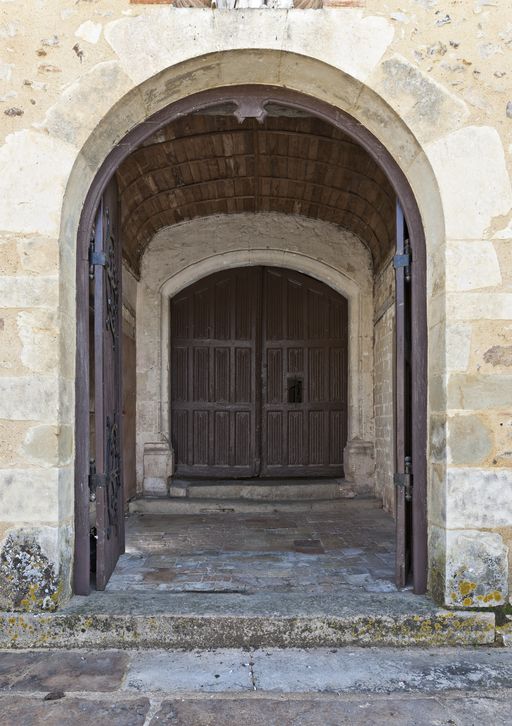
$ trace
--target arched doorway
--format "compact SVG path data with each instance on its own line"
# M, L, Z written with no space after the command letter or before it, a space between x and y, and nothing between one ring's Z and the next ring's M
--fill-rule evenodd
M175 477L245 478L264 477L343 477L343 453L347 439L347 370L348 346L347 300L320 282L289 270L251 266L216 273L186 289L171 300L171 441L176 457Z
M410 542L410 524L412 520L412 560L416 592L424 592L426 579L426 523L425 512L426 466L425 457L426 435L426 365L425 258L424 241L420 217L413 195L399 167L376 139L347 115L313 99L280 89L249 87L209 91L171 106L153 120L151 128L135 128L129 139L105 163L98 177L98 186L91 191L82 216L80 245L88 247L93 217L105 182L128 152L166 123L190 110L213 109L220 103L231 108L239 118L263 118L272 104L293 109L320 119L350 136L378 163L398 197L397 252L395 263L399 284L410 284L410 293L402 295L396 314L408 317L396 328L404 333L411 330L411 340L398 347L401 358L397 366L396 452L397 496L403 503L397 520L399 539ZM76 553L82 553L87 519L83 502L86 493L79 486L77 493L77 539L81 544ZM82 379L77 388L77 411L81 417L82 429L77 425L77 438L83 437L89 423L84 420L83 405L88 395L88 384ZM86 467L86 446L76 452L77 482L83 482ZM76 582L88 580L88 560L77 556ZM80 301L86 300L88 283L79 269L79 317L81 312ZM411 465L413 469L415 496L411 506L407 494L407 486ZM406 244L408 239L412 250L413 265ZM83 319L79 328L82 332L87 325ZM402 209L407 224L402 224ZM86 587L77 584L77 592ZM402 557L406 560L405 548Z

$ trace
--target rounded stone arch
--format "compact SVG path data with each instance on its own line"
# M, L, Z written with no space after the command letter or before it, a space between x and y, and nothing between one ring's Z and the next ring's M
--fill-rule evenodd
M270 90L268 97L309 100L306 109L340 127L357 141L368 140L373 148L367 150L386 171L386 159L394 164L395 171L410 190L412 204L401 196L395 180L390 175L390 181L400 199L407 219L416 211L421 218L426 239L433 248L444 240L445 232L443 209L439 187L435 174L414 128L407 125L396 110L374 89L343 70L311 56L268 48L227 49L189 58L163 69L155 75L112 97L106 113L89 104L81 111L88 122L83 125L89 130L79 144L79 151L66 183L61 215L61 240L65 244L76 238L79 227L90 224L101 193L113 171L133 149L171 120L187 113L217 105L220 96L236 98L238 87Z
M418 558L426 563L427 413L427 315L426 238L433 250L444 242L444 221L438 184L424 150L412 131L389 104L371 88L340 69L305 55L266 49L220 51L189 59L168 68L128 90L102 117L91 122L92 131L84 142L68 179L61 216L61 258L63 270L70 269L70 260L77 259L76 293L77 303L76 334L77 350L88 345L87 297L88 283L87 253L94 214L102 193L115 170L131 151L161 127L182 115L228 102L234 104L240 117L258 117L267 103L283 104L316 116L336 126L366 149L385 172L401 204L410 233L415 263L412 268L413 286L412 307L413 311L412 346L418 353L413 361L413 376L422 381L414 396L415 422L413 437L418 504L415 509L419 535ZM76 356L75 435L75 541L86 542L88 531L85 501L88 496L88 449L85 435L88 425L88 360L83 351ZM439 270L439 281L430 276L427 289L444 284ZM424 591L427 577L422 575L416 590ZM75 281L71 278L62 281L68 291ZM82 568L89 557L82 555Z
M347 299L349 320L348 419L349 440L369 437L368 426L373 417L371 392L373 372L371 361L362 353L372 339L372 286L371 261L369 251L357 237L326 222L303 218L299 224L306 229L300 234L296 218L284 214L278 236L295 233L295 250L287 249L264 235L275 220L275 215L259 213L251 226L243 213L210 218L198 218L186 223L163 229L153 239L143 257L140 293L138 297L137 318L139 322L138 371L142 384L146 372L157 370L156 377L160 379L159 400L152 403L159 405L159 430L155 434L169 445L170 439L169 407L171 378L170 362L170 300L181 291L210 274L227 269L251 266L280 267L302 273L320 281ZM217 224L225 236L230 233L240 241L240 248L221 251L181 264L174 260L173 242L182 237L205 235L212 223ZM307 253L307 245L311 232L315 227L325 236L337 241L339 263L324 261ZM142 477L142 452L138 451L139 481ZM250 245L251 237L255 237L259 243Z

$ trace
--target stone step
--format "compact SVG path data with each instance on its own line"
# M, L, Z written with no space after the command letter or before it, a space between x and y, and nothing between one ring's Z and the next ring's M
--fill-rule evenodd
M350 505L353 500L345 499L333 499L273 501L262 501L246 499L178 498L169 497L165 498L146 498L132 500L129 504L129 513L168 515L181 514L231 513L250 514L307 512L329 512L338 511Z
M334 594L329 598L314 598L305 593L299 596L282 593L278 599L252 598L243 595L198 593L95 593L87 597L76 597L63 609L54 613L0 613L0 648L150 648L179 649L297 647L304 648L354 646L432 646L487 645L495 643L495 617L493 613L441 610L426 599L407 593L391 594L379 593L378 601L367 594L363 597L349 591Z
M173 480L170 489L170 497L177 497L201 499L272 501L322 500L352 498L356 495L353 485L343 479L323 479L299 480L295 479L273 480L249 479L251 480L223 480L207 481Z

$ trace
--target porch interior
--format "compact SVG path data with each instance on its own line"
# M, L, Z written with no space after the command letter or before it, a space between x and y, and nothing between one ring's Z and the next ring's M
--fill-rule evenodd
M368 593L397 593L394 581L394 520L373 497L340 500L288 501L263 508L256 501L240 512L230 501L198 500L194 513L155 514L140 512L131 513L126 520L126 553L121 556L107 587L107 593L135 592L150 595L157 593L189 593L207 595L239 595L238 606L242 612L262 596L277 609L283 593L299 599L306 595L327 601L341 599L348 603L354 595Z
M344 608L349 615L372 610L373 594L379 594L377 613L386 610L382 598L390 598L391 612L409 611L412 594L394 585L392 345L394 290L391 258L394 247L395 195L382 169L357 143L325 122L294 110L268 106L264 121L233 116L233 108L220 108L174 121L133 152L116 172L120 199L120 237L123 245L123 459L125 493L130 510L126 520L126 552L121 556L104 593L94 592L86 607L105 610L130 607L141 612L276 614L298 616L315 612L336 616ZM181 486L174 476L168 476L161 452L174 433L162 427L168 414L169 394L158 388L165 376L157 358L162 344L156 319L160 308L161 268L172 274L195 260L246 244L227 240L228 218L253 232L253 245L293 251L302 258L316 257L328 266L333 276L345 275L357 286L363 328L350 328L351 344L357 339L362 347L350 373L359 390L351 405L351 472L347 456L344 466L348 481L196 481L192 486ZM326 227L312 228L303 246L296 225L282 240L258 240L258 226L251 220L280 218L308 219L333 230L327 244ZM191 243L180 237L188 224L197 232ZM431 611L432 603L415 602L414 609ZM211 219L204 242L200 219Z

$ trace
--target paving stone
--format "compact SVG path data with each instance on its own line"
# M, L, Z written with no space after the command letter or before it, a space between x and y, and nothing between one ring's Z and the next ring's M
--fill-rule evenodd
M507 650L500 649L456 650L450 648L444 649L398 651L385 648L373 648L361 649L267 649L254 651L252 656L254 663L254 681L258 690L270 692L365 692L369 693L408 692L437 693L445 691L471 689L480 691L512 688L512 660Z
M385 725L430 726L454 723L449 721L449 712L447 707L433 699L397 700L399 699L362 701L308 699L304 700L274 700L256 699L176 701L166 701L150 722L150 726L161 724L171 724L178 726L211 726L219 724L242 724L246 726L326 726L368 726Z
M107 592L135 591L146 592L243 592L302 592L305 585L319 595L330 594L347 585L365 592L394 592L394 540L392 519L370 500L353 500L343 509L334 513L295 512L291 514L280 513L275 515L213 514L208 517L201 515L130 515L127 528L130 553L122 556L107 587Z
M73 698L67 697L53 701L45 701L39 697L0 696L0 726L102 726L106 724L110 726L143 726L149 709L149 701L146 697L130 701L118 702L107 700Z
M62 652L54 651L52 652L28 652L0 652L0 688L20 691L88 691L103 692L116 690L121 684L129 659L128 654L120 651L101 651L93 653L86 651L72 651Z
M221 649L223 650L182 652L146 652L137 654L128 671L125 688L129 690L144 691L163 691L167 693L179 691L221 692L253 690L253 684L249 663L250 659L249 654L238 650Z

